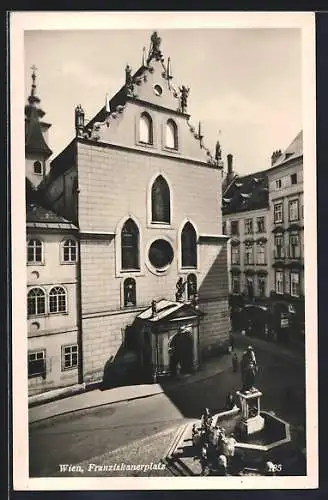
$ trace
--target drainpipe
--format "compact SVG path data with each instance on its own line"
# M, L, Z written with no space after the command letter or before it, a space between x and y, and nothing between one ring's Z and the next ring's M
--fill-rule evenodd
M78 174L78 166L76 161L77 174L76 193L76 222L78 229L78 254L77 277L77 315L78 337L78 381L81 385L84 381L83 366L83 346L82 323L82 295L81 274L82 276L81 267L81 242L80 238L79 217L79 197ZM78 159L78 141L76 141L76 145L75 158Z

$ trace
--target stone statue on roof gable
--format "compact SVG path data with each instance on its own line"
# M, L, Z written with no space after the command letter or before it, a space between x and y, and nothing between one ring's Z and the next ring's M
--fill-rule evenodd
M151 37L151 44L147 61L147 65L154 57L156 61L164 59L163 58L160 48L161 40L161 39L156 31L154 31Z
M180 92L180 104L181 112L184 113L187 111L187 101L190 90L190 88L187 88L185 85L181 85L183 86L179 88Z
M217 161L222 159L222 153L221 146L219 141L217 141L216 146L215 154L215 158Z
M125 77L126 75L125 82L125 86L128 94L131 95L133 92L133 84L132 73L132 69L128 64L125 69Z

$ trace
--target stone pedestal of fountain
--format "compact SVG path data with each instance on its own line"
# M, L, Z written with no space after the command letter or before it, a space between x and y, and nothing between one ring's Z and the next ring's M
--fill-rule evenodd
M264 428L265 422L263 418L260 413L260 400L263 393L258 390L253 388L253 390L242 392L244 391L238 391L236 393L240 400L241 412L240 428L241 434L245 436L249 436L255 433L262 431Z

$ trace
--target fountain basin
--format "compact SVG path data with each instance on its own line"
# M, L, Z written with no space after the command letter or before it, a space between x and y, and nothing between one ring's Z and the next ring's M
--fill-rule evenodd
M279 460L282 450L286 451L286 447L291 441L290 427L289 424L271 412L261 410L260 414L264 421L264 428L260 431L246 437L240 430L241 418L241 411L237 406L235 409L219 413L214 418L215 425L225 428L227 435L233 433L237 442L235 446L235 453L244 461L248 463L256 463L268 460Z

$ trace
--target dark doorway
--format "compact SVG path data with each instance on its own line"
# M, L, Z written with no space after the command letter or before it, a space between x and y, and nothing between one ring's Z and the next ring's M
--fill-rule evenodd
M178 332L172 339L170 343L170 371L172 375L177 375L177 369L179 363L181 369L181 373L192 373L193 357L193 343L192 334L187 331L182 332Z

